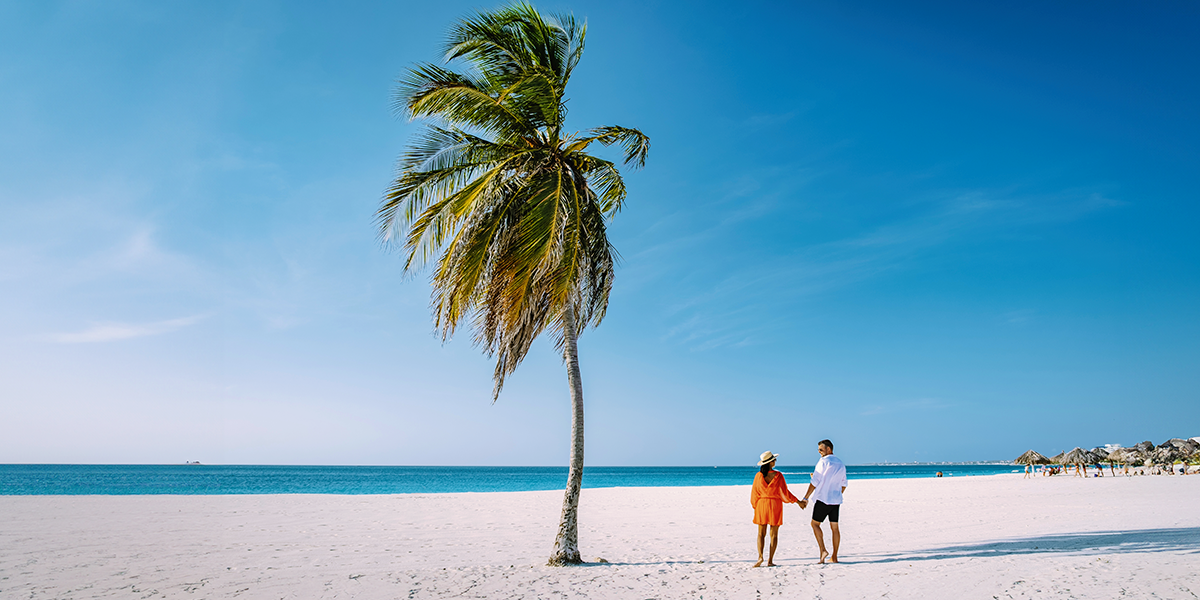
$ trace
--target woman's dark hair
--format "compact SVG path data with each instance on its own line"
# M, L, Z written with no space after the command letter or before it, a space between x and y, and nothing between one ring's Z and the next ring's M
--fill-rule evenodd
M773 460L763 464L760 468L760 473L764 476L771 471L772 466L775 461Z

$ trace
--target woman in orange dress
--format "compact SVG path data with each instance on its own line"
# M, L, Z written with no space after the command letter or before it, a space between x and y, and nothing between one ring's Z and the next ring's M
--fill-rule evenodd
M765 537L769 525L771 538L767 566L775 566L773 560L778 541L778 530L783 521L783 502L798 503L799 501L788 489L783 474L773 470L778 455L769 451L762 454L759 461L760 473L756 476L751 492L751 504L754 509L754 523L758 525L758 561L752 566L760 567L762 563Z

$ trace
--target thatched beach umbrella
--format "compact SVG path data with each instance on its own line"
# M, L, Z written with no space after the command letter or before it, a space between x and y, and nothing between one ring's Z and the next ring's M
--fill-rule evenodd
M1040 465L1051 464L1050 459L1031 449L1014 460L1014 463L1022 465Z
M1066 453L1061 451L1059 454L1054 456L1049 459L1052 464L1064 464L1063 459Z
M1115 476L1115 464L1123 464L1124 448L1119 447L1108 453L1106 459L1105 459L1109 466L1111 471Z
M1129 464L1139 462L1145 459L1139 458L1140 454L1137 450L1130 448L1119 448L1110 453L1107 458L1107 461L1122 464Z
M1062 464L1071 464L1082 465L1091 464L1092 456L1085 450L1077 446L1076 448L1066 453L1061 460Z

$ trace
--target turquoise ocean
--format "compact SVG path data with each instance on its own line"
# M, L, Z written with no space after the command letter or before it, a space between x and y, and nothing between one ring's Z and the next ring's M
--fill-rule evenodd
M494 492L561 490L566 486L566 467L329 466L187 465L70 465L0 464L0 495L202 495L225 494L368 494ZM738 467L584 467L584 488L629 487L673 487L750 485L758 468ZM935 477L939 470L946 477L981 476L1018 472L1023 468L1009 464L945 463L937 464L861 465L848 466L849 480ZM790 485L807 483L813 467L809 466L778 466Z

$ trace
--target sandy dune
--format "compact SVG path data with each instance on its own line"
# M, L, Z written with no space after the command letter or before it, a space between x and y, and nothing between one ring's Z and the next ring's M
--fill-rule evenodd
M610 562L574 568L544 568L558 514L561 492L368 496L283 495L265 496L0 496L0 598L483 598L965 598L1200 598L1200 476L1023 479L1007 475L975 478L852 481L843 510L842 565L816 565L807 512L789 505L775 569L750 569L755 554L748 487L585 489L581 533L585 559Z

